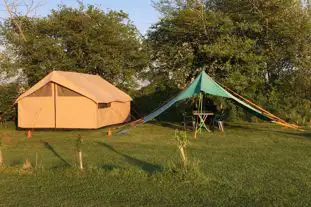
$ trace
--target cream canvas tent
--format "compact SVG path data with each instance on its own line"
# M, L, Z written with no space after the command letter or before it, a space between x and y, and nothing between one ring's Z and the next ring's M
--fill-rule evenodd
M68 128L91 129L99 128L104 126L122 123L129 120L130 112L130 107L131 97L99 76L72 72L53 71L48 75L19 97L16 101L18 112L18 127L23 128Z

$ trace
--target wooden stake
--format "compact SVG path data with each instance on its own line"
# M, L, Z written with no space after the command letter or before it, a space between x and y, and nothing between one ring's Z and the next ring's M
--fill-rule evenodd
M36 151L36 158L35 165L35 169L37 169L38 163L38 153Z
M83 164L82 151L79 151L78 154L79 159L80 169L83 170Z
M184 168L187 173L187 159L185 153L184 148L185 147L181 146L179 148L183 162Z

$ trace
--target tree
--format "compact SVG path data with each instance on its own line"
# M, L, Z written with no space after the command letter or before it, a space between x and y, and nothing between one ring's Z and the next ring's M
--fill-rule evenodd
M148 34L149 45L152 51L152 60L157 63L151 66L155 73L169 73L173 80L182 87L188 84L201 70L205 70L211 75L220 79L226 79L229 75L244 81L247 77L251 77L261 65L261 56L254 53L257 51L251 51L255 43L252 39L245 37L234 35L236 28L232 20L221 12L213 12L202 6L202 4L193 4L197 1L186 1L183 7L179 6L177 10L173 10L169 15L162 18L160 22L153 26ZM238 86L245 88L241 80ZM241 75L242 70L245 74ZM202 7L204 12L202 15Z
M13 50L16 58L15 62L23 71L27 78L29 85L33 85L35 83L52 70L66 70L100 75L119 86L126 88L131 88L134 84L134 77L147 65L147 55L141 44L142 41L136 28L129 19L127 14L121 11L113 11L105 12L95 7L91 6L86 8L82 6L78 9L68 8L63 6L56 10L53 10L49 16L42 18L19 17L27 41L21 42L16 36L16 29L9 19L2 24L1 33L6 42L5 50Z
M157 7L163 15L159 22L152 26L148 33L148 45L151 51L151 74L158 76L156 80L160 81L169 79L181 88L185 87L200 71L204 70L210 75L230 88L251 98L260 103L264 103L270 109L283 113L281 109L288 105L293 107L293 99L302 101L304 94L294 95L291 90L290 94L284 89L297 89L298 76L310 74L309 58L311 50L311 18L307 7L302 6L299 0L269 0L210 0L206 1L196 0L162 0L155 3ZM310 103L311 97L305 98L306 102ZM304 113L310 109L305 108L303 112L297 112ZM311 115L309 110L309 119Z
M17 84L13 83L9 84L3 85L0 86L0 116L3 122L4 121L11 121L15 120L16 116L14 105L14 103L19 94L18 93L19 86Z

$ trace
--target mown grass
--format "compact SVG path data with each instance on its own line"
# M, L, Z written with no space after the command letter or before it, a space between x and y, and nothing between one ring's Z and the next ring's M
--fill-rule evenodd
M226 127L226 133L222 134L218 132L202 134L198 140L194 140L190 131L189 136L191 144L187 150L189 159L191 163L190 170L186 175L179 166L179 154L174 137L174 128L153 124L141 125L135 128L130 128L126 134L107 137L105 130L83 131L35 131L32 139L26 140L24 131L15 131L13 127L0 129L0 135L3 139L3 150L5 166L0 169L0 205L7 206L268 206L272 205L283 206L307 206L311 204L311 133L279 128L270 124L262 124L236 123ZM77 167L76 148L76 139L80 134L83 139L82 149L86 168L82 173ZM26 171L21 169L25 159L29 159L34 167L37 153L38 163L37 169Z

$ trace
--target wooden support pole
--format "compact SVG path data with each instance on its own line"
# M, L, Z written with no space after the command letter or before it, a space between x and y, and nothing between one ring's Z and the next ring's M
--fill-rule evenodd
M83 162L82 151L80 151L78 152L79 162L79 167L82 171L83 169Z
M246 98L245 98L227 87L223 85L218 82L217 82L218 84L227 90L231 93L244 101L249 104L253 107L260 111L263 115L271 119L276 123L283 126L294 129L299 129L300 127L298 125L292 124L287 123L286 121L280 118L273 114L261 107L254 103L250 100Z
M179 148L181 156L183 163L184 168L187 173L187 169L188 163L187 158L185 153L184 148L183 146L179 146Z

